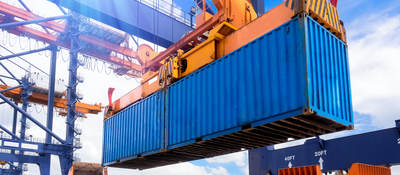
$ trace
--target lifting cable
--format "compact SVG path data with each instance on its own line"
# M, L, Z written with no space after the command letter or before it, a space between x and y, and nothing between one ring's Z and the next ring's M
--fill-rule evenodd
M25 62L38 70L44 74L48 76L50 75L44 71L31 63L20 56L16 57L19 58ZM14 52L5 47L1 45L0 46L1 47L11 53L12 54L16 54Z

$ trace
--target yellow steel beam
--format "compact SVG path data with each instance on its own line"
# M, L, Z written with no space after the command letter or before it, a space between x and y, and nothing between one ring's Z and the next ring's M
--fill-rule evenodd
M94 105L77 102L76 105L76 111L81 113L84 114L97 114L102 111L102 109L101 104L94 104ZM28 100L33 103L45 105L49 104L48 103L48 94L45 93L33 92L31 97ZM19 88L11 90L1 93L7 97L12 98L18 101L21 99L19 99L21 92L22 94L22 89ZM67 99L65 98L61 98L55 97L54 100L54 107L61 109L67 109ZM12 87L5 85L0 85L0 90L3 90Z

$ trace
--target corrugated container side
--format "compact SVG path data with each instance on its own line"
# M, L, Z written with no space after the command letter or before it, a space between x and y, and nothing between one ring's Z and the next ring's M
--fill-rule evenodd
M132 105L108 119L104 121L103 152L103 163L111 163L120 160L137 157L139 155L150 154L153 152L160 152L163 147L164 141L164 97L163 92L160 91Z
M165 89L132 105L104 122L103 155L103 164L119 167L145 169L180 162L215 156L239 151L243 148L250 149L285 142L290 138L299 139L349 129L353 122L347 51L347 45L331 34L311 18L299 16L285 24L229 54L196 71Z
M169 95L168 102L168 114L169 146L177 144L188 144L194 142L197 138L201 138L214 133L221 132L228 129L233 129L225 133L234 132L241 129L241 126L263 119L265 123L281 119L287 113L295 111L298 116L302 113L302 109L306 107L306 81L304 33L304 28L297 19L282 26L224 57L210 64L170 86L168 91Z
M329 118L345 125L351 125L353 122L353 115L351 95L347 49L347 45L319 24L314 21L309 17L307 21L307 59L308 65L307 69L309 81L308 82L308 96L310 107L319 115Z

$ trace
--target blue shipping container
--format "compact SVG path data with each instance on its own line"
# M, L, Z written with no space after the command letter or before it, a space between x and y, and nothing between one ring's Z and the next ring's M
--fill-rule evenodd
M128 107L114 116L104 121L103 152L103 162L111 162L117 160L121 160L135 158L139 155L143 155L150 154L154 152L159 152L162 150L164 143L163 137L164 133L164 96L162 92L158 92Z
M238 151L243 148L248 149L286 142L288 138L298 139L352 128L353 122L348 63L346 44L337 38L309 17L298 17L268 33L237 50L215 61L180 80L158 94L164 93L165 101L158 104L165 104L165 112L155 116L166 123L160 127L164 134L148 133L146 129L152 124L136 120L139 124L118 125L108 126L108 120L120 121L129 118L147 117L145 113L130 116L128 111L136 110L139 103L146 103L146 99L135 104L105 121L105 138L116 137L115 133L123 132L129 136L119 135L117 140L136 139L135 134L143 137L141 133L147 134L145 141L158 141L163 140L164 145L157 144L157 149L136 143L127 147L112 141L104 144L116 149L104 149L103 156L103 161L105 165L129 168L138 168L142 169L219 155ZM152 105L142 104L143 110L159 110ZM139 126L136 130L126 129L134 126Z

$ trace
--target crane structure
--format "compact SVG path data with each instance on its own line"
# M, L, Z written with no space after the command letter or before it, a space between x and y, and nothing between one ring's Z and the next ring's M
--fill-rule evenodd
M29 74L19 79L6 66L0 64L9 74L0 77L15 80L19 85L13 87L7 84L1 79L0 98L14 109L14 116L12 130L0 125L2 132L7 133L7 137L2 135L0 149L9 151L0 155L2 165L8 165L5 169L1 169L1 174L22 174L23 164L38 164L41 174L50 174L50 155L59 155L62 174L67 174L74 160L73 152L81 147L80 143L75 139L82 132L75 128L75 120L79 117L85 117L85 114L98 114L102 109L101 104L92 105L79 102L76 90L76 86L80 81L77 76L78 62L78 53L93 57L111 64L114 72L120 75L125 75L137 78L142 74L137 62L137 52L121 44L127 41L128 35L108 29L84 19L73 13L67 14L63 8L59 8L65 15L45 18L34 14L23 1L18 1L23 8L18 7L0 1L0 28L16 36L25 37L46 43L48 46L15 54L3 46L1 46L12 54L0 57L0 60L5 60L26 55L51 50L51 60L48 87L37 87ZM70 49L69 78L66 93L55 92L55 78L57 54L59 48ZM58 114L66 116L66 133L65 140L52 132L53 124L53 108L61 109ZM46 125L42 124L27 112L29 102L48 106ZM46 132L46 140L42 142L33 141L25 135L27 119ZM17 134L17 127L18 113L22 113L20 134ZM36 24L42 28L36 28L31 25ZM31 146L26 149L26 145ZM18 104L22 104L21 108Z
M102 111L101 104L94 104L96 105L86 104L81 102L77 102L76 105L76 111L83 114L97 114ZM22 99L20 99L23 90L21 88L17 88L11 89L12 87L5 85L0 85L0 91L5 90L3 93L6 97L13 99L14 101L18 103L22 103ZM35 92L33 91L31 96L28 99L29 102L43 105L47 105L48 103L48 93L46 92ZM57 112L61 115L66 115L67 103L67 99L62 97L55 97L54 100L54 107L61 109L63 109Z
M12 130L0 125L0 129L9 136L0 138L0 148L10 152L0 154L0 165L8 165L8 169L0 169L0 174L22 174L24 163L38 164L42 175L50 174L50 155L59 155L62 174L96 173L100 175L103 171L101 166L96 164L74 163L74 151L80 147L75 138L81 133L75 127L75 120L85 114L98 114L102 109L101 103L93 105L80 102L75 88L80 81L77 75L79 54L90 56L111 64L115 73L141 79L141 84L117 100L112 101L113 88L108 89L109 102L105 112L105 119L111 118L128 107L166 88L194 72L248 44L298 16L308 16L319 23L322 27L343 42L346 42L346 32L339 18L336 0L286 0L281 4L266 13L263 8L264 4L262 0L211 0L217 11L215 12L205 0L195 0L196 8L200 10L193 25L193 21L196 11L180 16L173 13L178 10L173 5L167 10L160 8L159 1L134 0L108 1L90 0L48 0L58 6L64 15L45 18L35 14L21 0L17 1L25 8L20 8L0 1L0 29L20 37L26 37L47 43L45 47L0 57L0 61L29 54L51 50L51 59L48 88L38 89L28 75L19 79L5 66L0 63L9 75L0 77L0 98L14 109ZM399 144L399 121L397 127L380 131L330 140L315 139L307 140L304 145L278 150L269 147L250 150L250 175L268 174L291 175L320 174L337 170L349 170L350 175L355 175L362 169L371 172L376 170L383 172L379 175L391 174L387 168L376 165L395 165L399 163L397 154L394 159L387 159L387 152L375 152L371 157L365 157L365 151L382 147L397 153ZM69 49L69 77L66 93L55 92L55 79L57 52L59 48ZM64 140L53 132L53 108L63 109L60 114L66 116L66 135ZM46 140L42 143L26 139L26 120L29 120L46 132ZM48 106L46 125L42 124L26 111L30 102ZM126 46L131 35L135 35L167 49L159 53L147 44L137 45L135 50ZM122 31L110 30L89 20L83 16L94 19ZM382 138L382 144L367 144L367 140L376 137ZM6 84L1 78L8 78L16 81L18 85L13 87ZM17 113L21 113L21 123L20 134L17 134ZM275 128L276 124L271 130L277 135L282 135L286 138L286 132ZM365 149L352 152L350 149L361 145L367 145ZM338 156L351 155L343 161L339 161ZM308 125L317 125L309 120L301 120ZM37 24L41 29L31 27L29 24ZM68 8L70 12L66 13L64 8ZM328 128L329 132L337 132ZM309 132L304 132L307 137ZM394 138L397 142L393 143Z
M67 137L71 140L68 142L60 137L52 131L53 125L53 108L67 109L67 119L69 118L74 120L81 115L89 113L97 113L101 111L101 105L92 105L80 103L78 109L79 113L72 114L68 113L72 109L75 113L75 106L70 103L76 103L77 98L63 98L55 97L55 75L56 67L55 65L57 50L56 46L47 47L52 51L51 60L48 93L35 92L34 82L30 81L30 76L25 76L21 79L11 78L20 84L14 87L9 87L3 84L0 97L3 101L14 109L13 123L11 131L4 126L0 126L3 131L9 135L9 137L3 136L0 138L1 142L0 148L4 150L10 151L1 153L0 159L10 165L7 169L1 169L2 172L9 174L21 174L23 171L23 164L27 163L38 164L41 174L50 174L50 163L51 155L58 155L60 158L61 166L64 171L68 171L68 162L72 163L73 157L73 150L82 147L74 141L75 136L81 133L77 130L73 130L74 135ZM27 112L28 104L31 102L48 106L46 125L44 125ZM46 138L44 142L35 141L26 136L26 123L28 119L41 129L46 132ZM16 134L17 128L18 113L21 113L20 135ZM72 82L68 88L72 88L76 86L76 82ZM74 128L72 124L67 123L67 128ZM7 71L11 77L15 77L11 71ZM22 107L17 105L22 102ZM0 57L7 59L8 56Z
M137 72L140 72L140 67L137 63L133 62L129 59L125 59L110 55L110 52L114 52L122 55L126 58L137 58L137 53L131 49L119 45L125 40L124 36L119 36L115 33L107 33L109 30L102 29L91 24L81 24L81 28L87 26L85 34L80 34L78 40L85 42L81 44L87 48L81 48L81 53L106 61L118 66L114 69L130 71L124 73L133 77L137 77ZM0 2L0 14L4 14L0 18L0 23L11 23L18 22L21 24L38 23L49 30L56 32L56 34L47 33L33 28L22 25L11 28L11 26L4 25L3 29L7 30L9 32L19 36L27 36L34 39L65 48L70 48L66 35L62 35L66 33L66 25L53 21L59 19L68 18L68 15L52 18L44 18L26 10L18 8L3 2ZM110 34L111 38L101 38L105 36L101 34ZM98 32L94 29L104 30L102 32ZM15 19L20 19L25 21L18 21ZM57 32L61 34L57 36ZM95 35L102 35L100 37Z

